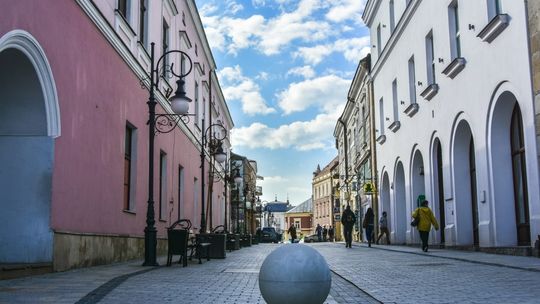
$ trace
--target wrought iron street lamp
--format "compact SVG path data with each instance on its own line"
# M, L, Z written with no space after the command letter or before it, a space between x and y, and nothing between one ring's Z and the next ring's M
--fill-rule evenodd
M176 125L179 116L186 115L188 111L191 99L186 96L184 85L185 84L184 77L188 75L192 69L192 62L189 56L184 52L177 50L166 51L155 63L155 43L151 43L151 68L149 78L150 81L148 106L149 110L149 118L148 122L149 128L149 157L148 196L146 220L146 226L144 231L145 239L145 258L143 266L158 266L156 253L157 247L157 231L155 227L155 215L153 195L154 191L154 141L156 132L167 133L173 130ZM178 53L188 58L190 64L187 72L178 74L175 73L171 64L170 73L178 78L177 85L177 89L174 95L171 99L171 108L175 114L162 114L156 115L155 109L157 104L155 96L155 91L158 87L160 78L160 64L162 60L172 53Z
M184 78L191 73L193 66L193 62L187 53L179 50L172 50L164 52L161 57L155 60L155 43L151 43L151 56L149 80L149 99L147 103L149 108L149 163L148 196L145 233L145 258L143 266L158 266L156 253L157 247L157 231L155 227L155 215L153 195L154 191L154 143L156 133L168 133L174 130L180 119L186 123L185 119L194 114L188 114L189 108L190 98L186 96ZM226 155L223 150L222 143L223 139L227 136L227 130L220 124L212 124L205 130L203 117L203 122L201 146L201 175L202 184L201 229L201 233L206 232L206 226L204 212L204 167L205 147L207 143L208 134L207 133L215 127L221 128L221 132L212 134L212 137L208 143L211 155L213 155L217 161L221 163L226 159ZM175 113L156 114L155 109L157 104L155 94L155 90L159 88L160 77L167 77L169 74L178 78L177 82L177 89L173 96L169 99L171 104L171 110ZM175 73L172 64L168 66L164 64L160 72L160 66L167 56L173 54L179 54L189 60L189 69L185 72L181 68L179 74Z

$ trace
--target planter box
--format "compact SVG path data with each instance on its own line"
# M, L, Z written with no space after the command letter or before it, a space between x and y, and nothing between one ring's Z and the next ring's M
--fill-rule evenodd
M215 234L209 233L211 234L202 234L198 236L200 238L200 242L205 243L210 243L209 251L209 255L211 259L222 259L226 257L226 240L227 234Z

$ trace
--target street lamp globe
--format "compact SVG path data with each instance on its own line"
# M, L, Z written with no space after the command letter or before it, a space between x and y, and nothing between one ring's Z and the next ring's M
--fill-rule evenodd
M220 143L217 149L215 154L214 155L215 158L218 163L222 164L226 161L227 157L226 153L224 152L222 147Z
M192 100L188 97L187 98L186 93L184 87L185 81L181 77L177 82L177 89L173 97L170 99L171 103L171 107L174 112L175 113L181 115L185 115L188 113L189 109L189 104Z
M240 175L237 169L235 176L234 177L234 181L236 184L240 184L241 183L243 179Z

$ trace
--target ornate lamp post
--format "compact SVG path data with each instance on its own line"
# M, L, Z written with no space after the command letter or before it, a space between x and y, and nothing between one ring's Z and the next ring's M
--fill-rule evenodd
M150 83L149 92L149 99L147 103L149 108L149 163L148 196L145 235L145 258L143 266L159 266L156 259L157 241L157 231L155 227L155 215L153 195L154 193L154 143L156 133L168 133L174 130L180 120L194 115L188 113L191 100L186 94L184 86L185 84L184 78L192 71L193 64L191 59L187 53L179 50L171 50L166 52L155 61L155 43L151 43L151 68L149 78ZM165 75L168 71L172 75L178 78L177 83L177 89L174 95L170 98L171 108L174 114L156 114L155 109L157 104L155 96L155 90L159 88L160 72L160 65L165 58L172 53L180 54L189 60L189 69L185 72L181 71L180 74L175 74L172 63L170 67L163 66L162 74ZM218 162L222 163L226 158L221 145L222 141L227 135L226 129L221 124L212 124L205 130L203 117L203 137L201 141L202 194L201 223L201 231L205 233L204 200L204 163L205 147L207 143L208 133L213 127L220 127L224 132L212 138L208 144L211 153Z
M184 52L177 50L166 51L155 63L155 55L154 51L155 43L151 43L151 65L150 76L149 99L147 103L149 108L149 118L148 122L149 128L149 157L148 196L146 220L146 226L144 230L145 240L145 258L143 266L159 266L156 259L157 237L157 231L155 227L155 215L153 195L154 189L154 141L156 132L167 133L173 130L177 123L179 117L187 114L191 100L186 95L184 87L185 82L184 77L188 75L192 69L192 62L190 57ZM162 114L156 115L155 108L157 103L155 97L155 91L158 87L160 78L159 68L162 60L171 53L178 53L188 58L190 64L187 72L178 74L175 73L171 65L170 70L171 74L177 77L177 89L174 95L171 99L171 108L175 114Z

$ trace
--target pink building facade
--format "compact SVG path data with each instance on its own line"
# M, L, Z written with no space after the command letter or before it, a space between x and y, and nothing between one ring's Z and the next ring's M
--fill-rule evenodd
M166 227L179 218L190 218L195 228L200 227L201 197L200 145L202 120L223 124L228 132L234 125L215 74L215 64L193 0L94 0L9 0L0 2L0 186L0 206L3 211L0 217L4 227L0 233L0 264L42 263L59 270L143 257L144 253L144 228L146 224L148 193L148 74L150 70L150 43L155 42L157 59L164 51L178 49L188 54L194 67L186 79L186 93L192 100L189 112L194 114L187 123L180 122L171 133L156 135L154 155L154 177L155 225L158 232L158 252L163 253L166 247ZM224 223L225 194L223 180L213 184L212 194L205 190L205 204L210 201L212 218L207 220L207 229ZM165 92L176 90L175 77L160 80L160 90L157 94L157 113L172 113ZM176 55L167 57L167 65L190 67L188 59ZM207 155L205 180L208 184L208 168L224 169ZM228 154L230 142L225 138L224 149Z

